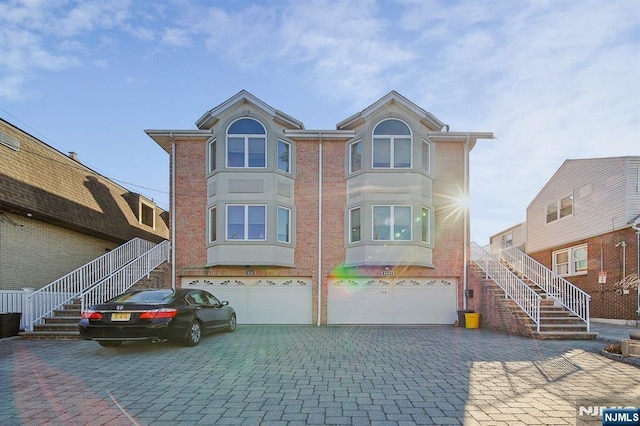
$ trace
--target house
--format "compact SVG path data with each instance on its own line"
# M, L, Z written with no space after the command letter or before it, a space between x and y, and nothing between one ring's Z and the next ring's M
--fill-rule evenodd
M510 246L515 247L524 252L526 252L526 222L523 222L506 229L490 237L490 243L491 251L493 254L497 253L500 248L504 246Z
M636 156L606 158L576 159L566 160L537 195L527 208L526 219L526 253L587 293L591 296L591 316L595 319L637 320L639 298L636 290L624 290L615 284L632 274L638 274L640 262L638 243L640 232L640 157Z
M196 122L197 129L145 130L171 157L171 196L174 281L175 286L206 289L236 307L239 323L340 324L454 324L457 309L462 308L468 240L468 214L462 202L469 186L469 153L479 139L492 139L491 132L451 132L446 124L394 91L328 130L306 130L302 122L274 108L244 90L205 113Z
M0 290L38 289L137 236L154 243L168 239L168 215L151 200L139 194L133 193L82 164L74 153L66 155L10 123L0 118Z

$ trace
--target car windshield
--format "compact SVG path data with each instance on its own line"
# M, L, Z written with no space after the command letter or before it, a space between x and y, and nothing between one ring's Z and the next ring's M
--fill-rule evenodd
M171 300L174 294L173 290L155 290L153 291L144 291L128 293L125 293L111 300L111 302L116 303L165 303Z

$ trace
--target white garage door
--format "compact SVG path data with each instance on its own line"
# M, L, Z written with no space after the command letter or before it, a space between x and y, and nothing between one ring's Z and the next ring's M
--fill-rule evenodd
M449 279L405 279L346 278L331 280L329 284L328 307L328 324L453 324L457 318L457 280Z
M220 300L227 301L236 311L238 324L312 324L312 285L311 280L302 278L273 279L236 277L222 278L182 278L182 288L196 288L208 291L214 295Z

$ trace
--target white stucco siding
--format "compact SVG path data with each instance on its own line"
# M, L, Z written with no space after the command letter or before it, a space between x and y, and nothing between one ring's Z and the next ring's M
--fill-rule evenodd
M627 157L616 158L573 160L566 161L537 196L527 209L527 252L533 252L570 243L624 227L627 223ZM546 224L546 208L549 203L556 202L569 195L574 196L573 214Z

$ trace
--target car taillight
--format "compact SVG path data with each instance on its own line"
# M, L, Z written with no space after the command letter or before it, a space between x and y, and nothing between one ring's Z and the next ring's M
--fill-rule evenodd
M177 313L177 309L173 308L164 308L155 310L145 311L141 313L139 318L142 319L167 318L173 318Z
M82 319L97 320L101 320L103 317L102 313L94 311L86 311L82 312L81 317Z

